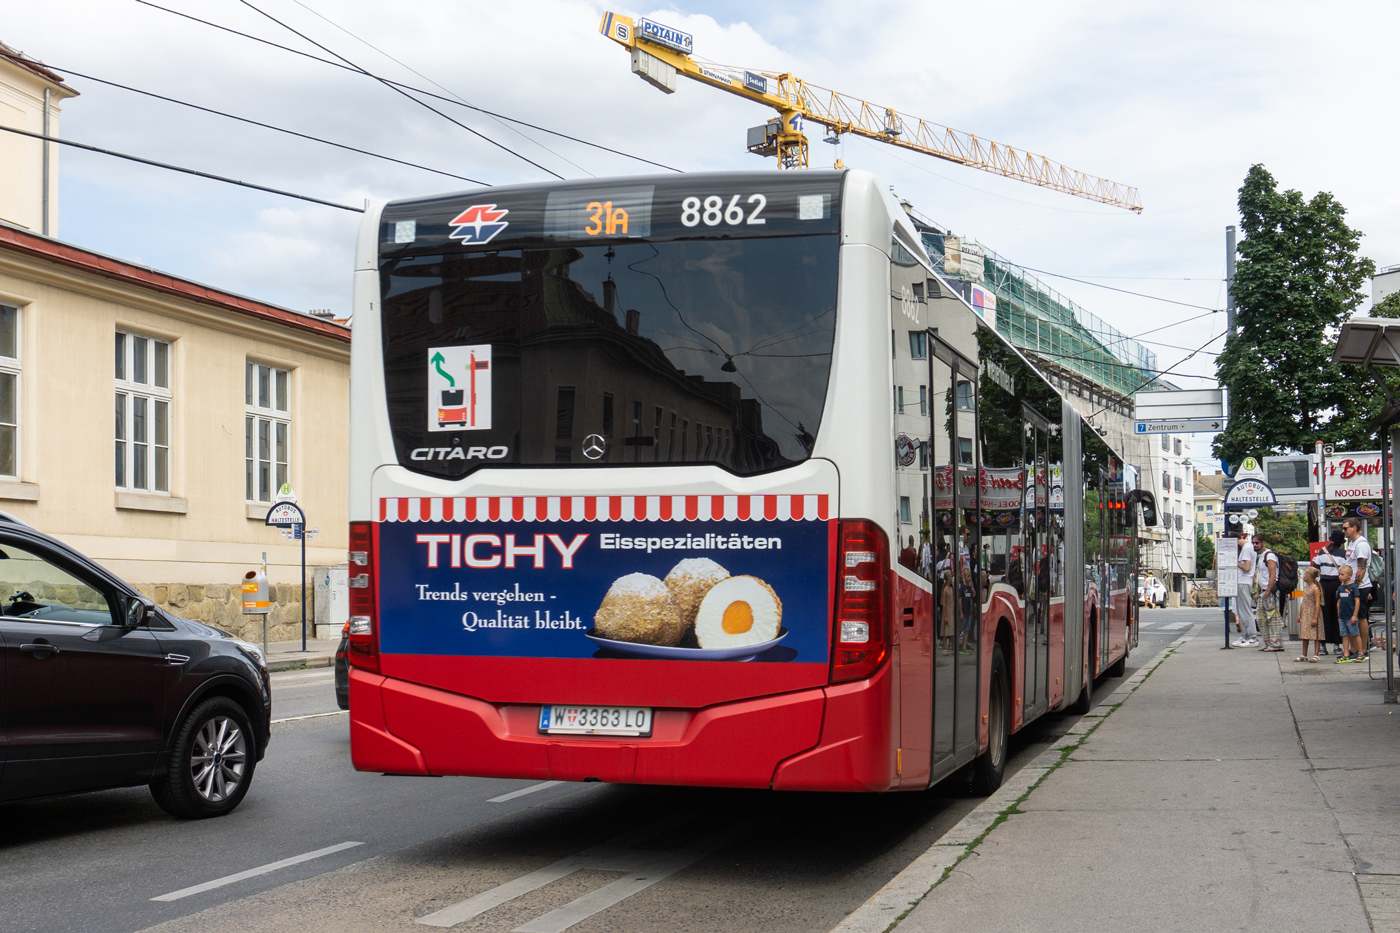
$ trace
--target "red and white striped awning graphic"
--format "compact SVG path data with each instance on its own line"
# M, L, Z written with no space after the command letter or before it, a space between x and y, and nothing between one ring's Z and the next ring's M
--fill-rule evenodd
M829 519L829 495L782 495L710 496L456 497L388 497L380 499L380 521L392 522L591 521L707 521L802 520L825 521Z

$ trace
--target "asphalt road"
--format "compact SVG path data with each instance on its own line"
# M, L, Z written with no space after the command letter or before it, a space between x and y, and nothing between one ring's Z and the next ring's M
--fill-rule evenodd
M242 806L226 818L193 823L174 821L157 808L144 788L0 805L0 902L6 931L283 930L426 929L414 922L572 856L583 857L546 878L549 882L452 927L464 931L545 930L578 919L572 931L726 930L734 933L829 930L981 802L944 785L922 794L864 796L568 784L462 778L388 778L349 770L347 719L336 711L329 670L274 674L275 718L273 743ZM1216 610L1148 610L1127 674L1196 622L1219 620ZM1011 771L1031 760L1060 736L1070 720L1050 715L1013 739ZM186 894L182 891L260 869L261 873ZM446 924L475 909L470 903L439 919ZM1118 680L1101 681L1095 697L1111 694ZM267 866L324 850L333 851L280 867ZM565 908L593 891L591 903Z

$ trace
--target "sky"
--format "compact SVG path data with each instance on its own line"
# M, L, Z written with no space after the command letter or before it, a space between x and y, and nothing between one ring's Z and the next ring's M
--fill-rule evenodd
M1381 267L1400 263L1400 194L1393 181L1400 126L1394 119L1393 37L1400 33L1400 4L1268 2L829 2L695 2L612 10L652 18L693 34L697 59L779 72L1045 156L1084 172L1138 187L1144 210L1140 215L856 138L832 148L809 127L813 164L869 169L932 221L989 246L1128 335L1140 335L1182 387L1208 387L1223 323L1225 246L1224 227L1236 222L1235 195L1250 165L1262 162L1284 188L1333 192L1364 236L1362 250ZM51 0L7 5L0 40L63 72L82 95L63 104L62 137L359 207L367 200L438 194L474 187L461 180L290 137L99 84L101 78L493 184L547 181L546 172L362 75L220 31L134 0ZM771 115L759 105L683 79L675 94L665 95L631 74L626 52L596 31L605 6L574 0L433 0L391 5L357 0L163 0L160 5L325 58L327 54L262 14L260 9L372 73L687 171L773 167L744 150L745 130ZM277 304L349 314L353 242L360 215L66 149L60 153L59 234L72 243ZM463 124L566 178L662 172L660 168L499 121L449 103L433 104Z

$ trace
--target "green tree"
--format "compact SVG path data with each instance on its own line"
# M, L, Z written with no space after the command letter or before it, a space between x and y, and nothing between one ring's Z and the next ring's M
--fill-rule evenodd
M1330 362L1336 330L1365 297L1362 288L1375 269L1372 260L1358 256L1361 233L1345 224L1345 209L1330 193L1320 192L1307 201L1298 190L1279 191L1276 180L1262 165L1252 165L1238 194L1243 240L1232 291L1236 304L1239 333L1231 337L1217 361L1217 379L1229 390L1231 413L1227 430L1218 435L1212 447L1216 456L1231 461L1290 450L1311 450L1315 442L1343 443L1357 399L1357 376Z
M1196 571L1195 576L1199 578L1205 578L1214 567L1215 557L1215 546L1212 538L1198 531L1196 545Z
M1296 513L1276 513L1272 508L1264 507L1259 509L1259 516L1252 520L1256 533L1262 535L1266 544L1273 550L1294 557L1302 564L1307 561L1309 552L1308 523L1305 515Z

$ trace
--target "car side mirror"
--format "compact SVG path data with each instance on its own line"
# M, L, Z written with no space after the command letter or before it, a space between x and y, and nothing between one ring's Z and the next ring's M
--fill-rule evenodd
M144 597L136 597L128 600L126 609L125 628L132 629L142 626L153 616L155 609L154 603Z

